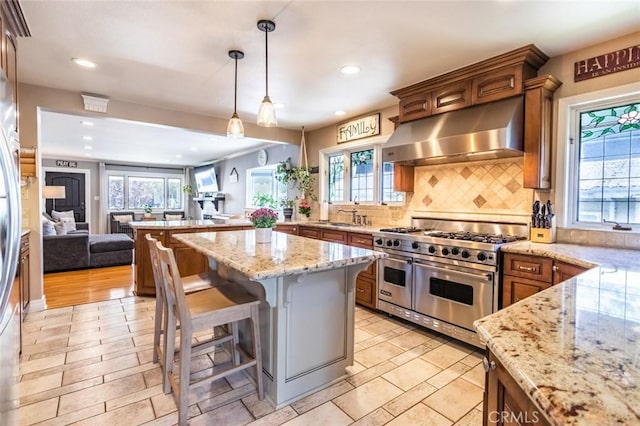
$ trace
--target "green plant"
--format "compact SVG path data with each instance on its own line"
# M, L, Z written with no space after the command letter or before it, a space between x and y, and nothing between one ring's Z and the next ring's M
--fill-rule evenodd
M295 200L287 198L282 198L281 200L280 198L279 205L283 208L293 208Z
M309 217L311 212L311 207L309 203L305 200L302 200L299 205L298 207L298 211L299 213L305 215L303 216Z
M272 209L268 208L260 208L251 213L250 220L255 228L272 228L275 226L278 216Z
M182 187L182 191L187 195L192 195L194 194L193 190L193 186L191 184L187 184Z
M297 189L299 193L309 197L314 200L317 199L313 192L314 179L310 172L309 167L291 166L289 160L278 163L275 176L278 181L293 188Z
M142 207L145 213L151 213L153 207L151 203L144 203Z
M270 194L262 193L257 193L252 200L254 206L259 207L264 207L274 209L277 207L277 203L275 199Z

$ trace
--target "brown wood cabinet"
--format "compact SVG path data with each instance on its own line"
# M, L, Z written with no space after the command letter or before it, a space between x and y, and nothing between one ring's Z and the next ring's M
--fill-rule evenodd
M173 249L177 265L181 275L184 276L205 272L209 270L208 258L194 249L171 237L175 234L185 233L206 232L214 230L210 227L196 228L186 228L162 229L155 227L146 228L142 227L137 227L135 235L135 283L134 290L136 295L147 296L155 296L155 284L152 267L150 260L149 249L145 237L147 233L159 241L165 246ZM251 229L251 226L235 226L233 227L215 227L216 232Z
M432 115L431 100L432 95L431 92L424 92L403 98L399 101L399 122L405 122L410 121Z
M298 235L304 237L315 239L321 239L321 230L320 228L300 225L298 229Z
M527 188L544 189L551 189L551 157L553 102L554 93L562 83L550 75L530 79L525 82L525 99L524 144L525 149L523 174L524 178L523 186Z
M483 416L483 425L547 425L548 423L540 411L524 391L519 386L506 369L488 348L483 362L486 370Z
M471 81L467 80L434 90L432 93L432 114L437 114L470 106L472 104L471 89Z
M523 299L568 279L586 270L586 269L579 266L563 262L540 256L525 255L510 253L503 253L502 285L502 308L506 307Z
M396 163L393 169L394 173L393 184L393 190L400 192L414 192L414 167L409 165L403 165Z
M298 235L298 225L290 224L278 224L275 228L275 232L280 232L292 235Z

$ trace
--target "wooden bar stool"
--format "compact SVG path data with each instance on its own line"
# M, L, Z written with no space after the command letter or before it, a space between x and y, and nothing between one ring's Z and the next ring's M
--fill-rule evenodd
M158 257L156 244L158 241L149 234L145 234L145 238L148 244L150 253L150 262L152 267L154 278L156 294L154 329L153 356L153 363L158 363L160 360L163 373L163 383L166 389L169 389L168 378L164 372L166 363L164 359L166 352L166 337L161 347L161 338L163 333L167 326L166 321L167 309L165 291L162 282L162 274L160 264ZM223 281L215 271L208 272L187 276L182 278L183 287L186 294L210 288Z
M162 278L168 309L166 323L166 355L177 353L177 360L180 365L178 374L174 374L174 359L166 363L165 367L178 409L180 425L187 425L189 386L196 383L216 380L247 368L256 367L256 386L259 399L264 398L259 327L259 299L251 295L236 283L223 282L209 289L185 295L183 285L172 250L163 246L159 241L156 245L161 268ZM231 342L231 365L207 377L200 378L192 382L190 378L191 354L204 348L225 342ZM253 354L249 354L238 343L237 322L250 319L252 327ZM207 341L192 344L194 332L210 329L224 324L232 324L233 333L220 336L214 335ZM175 352L176 318L180 323L180 350Z

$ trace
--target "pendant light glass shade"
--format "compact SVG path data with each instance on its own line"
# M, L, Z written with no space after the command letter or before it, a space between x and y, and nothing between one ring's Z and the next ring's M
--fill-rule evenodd
M234 138L244 138L244 129L243 124L238 115L236 110L237 108L237 63L238 59L242 59L244 57L244 53L240 51L236 50L232 50L228 52L229 56L235 60L234 95L234 111L229 121L227 129L227 136Z
M275 30L275 22L268 20L260 20L257 24L258 28L265 33L265 96L259 108L257 120L257 125L263 127L274 127L278 125L275 108L268 95L268 33Z

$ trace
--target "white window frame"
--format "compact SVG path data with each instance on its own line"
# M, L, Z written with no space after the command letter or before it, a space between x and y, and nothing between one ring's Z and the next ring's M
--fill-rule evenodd
M329 156L334 154L341 153L345 154L345 176L346 178L344 191L346 197L350 192L351 178L350 180L351 153L369 149L373 149L374 177L374 201L358 201L358 205L379 205L382 203L381 184L382 175L381 158L381 150L383 145L391 135L384 135L350 143L329 148L319 150L319 199L321 203L321 218L325 218L322 214L328 214L328 172L327 168ZM351 206L355 205L353 201L346 201L338 202L332 201L331 205L341 206L342 205ZM389 202L385 201L385 204L392 206L403 206L406 202L406 196L404 202Z
M251 178L252 173L250 172L257 170L268 170L272 172L272 176L274 188L276 193L274 198L277 204L276 209L280 209L279 202L281 197L288 196L287 191L287 187L284 194L280 194L277 188L280 184L277 180L275 176L276 176L277 164L271 164L264 166L258 167L254 167L246 170L246 174L245 203L245 209L253 209L258 208L253 204L252 185Z
M130 211L142 213L144 209L138 209L130 208L128 201L129 193L129 178L133 177L152 178L160 178L164 179L165 205L161 210L154 208L156 212L167 210L185 210L186 206L186 194L181 190L181 208L170 208L166 207L168 186L167 181L169 179L180 179L180 188L184 187L184 173L178 173L174 174L168 173L161 173L145 172L121 170L113 169L115 170L109 170L105 173L107 185L106 186L106 199L105 206L108 212L117 212L121 210L110 210L108 204L109 191L108 182L108 177L111 176L124 177L124 197L125 205L123 211Z
M579 135L580 123L579 119L580 113L586 109L596 109L610 105L620 105L638 100L640 93L640 82L558 99L558 126L556 150L556 171L555 175L556 187L555 200L558 225L565 228L604 231L611 230L611 225L577 222L577 206L578 182L577 176ZM635 226L632 232L639 234L640 230Z

